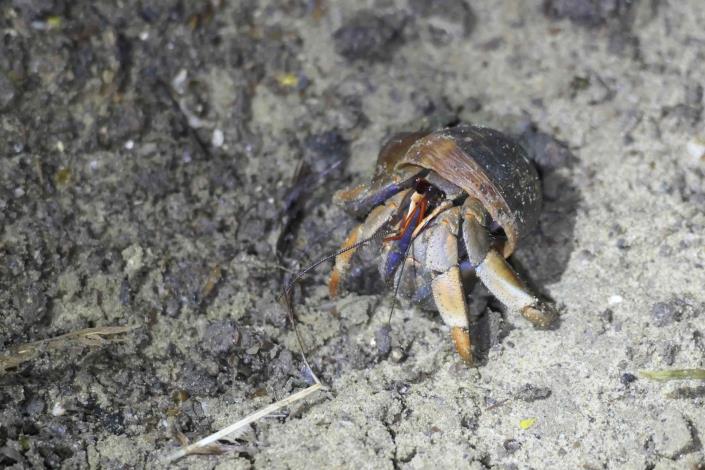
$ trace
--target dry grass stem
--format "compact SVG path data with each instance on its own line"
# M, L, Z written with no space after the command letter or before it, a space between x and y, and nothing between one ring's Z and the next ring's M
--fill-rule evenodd
M317 379L315 383L309 387L261 409L249 415L241 420L226 427L192 444L188 445L169 455L164 458L163 462L166 463L174 461L189 455L208 453L212 453L210 448L219 440L234 433L241 433L245 431L247 426L256 421L267 416L280 409L286 406L294 403L323 388L321 384Z
M62 350L77 345L92 347L97 347L110 343L124 341L124 339L117 336L135 329L138 326L104 326L84 329L77 331L68 333L51 338L27 343L16 346L10 348L7 354L0 356L0 375L9 369L14 368L36 357L42 352L50 350Z
M647 378L660 381L681 380L705 380L705 369L674 369L672 370L650 371L640 371L640 376Z

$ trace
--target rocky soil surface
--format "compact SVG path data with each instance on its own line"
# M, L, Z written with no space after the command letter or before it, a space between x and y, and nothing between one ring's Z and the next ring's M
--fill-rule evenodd
M280 298L282 288L303 266L337 249L356 221L330 202L334 191L369 178L380 146L392 133L464 121L492 126L517 137L526 147L542 173L545 204L538 226L511 259L524 279L561 308L561 319L554 329L540 332L479 290L473 294L478 368L464 366L453 350L447 328L435 313L402 302L388 323L392 294L365 270L348 282L346 293L334 302L327 297L326 282L331 263L325 263L296 287L297 321L309 361L327 389L257 424L223 447L223 455L191 456L174 464L178 468L704 468L705 382L692 380L660 382L645 378L639 371L705 368L705 135L703 91L705 72L705 12L700 1L615 0L473 1L453 0L115 1L11 0L0 3L0 465L15 468L153 468L185 438L195 440L307 385L298 345Z

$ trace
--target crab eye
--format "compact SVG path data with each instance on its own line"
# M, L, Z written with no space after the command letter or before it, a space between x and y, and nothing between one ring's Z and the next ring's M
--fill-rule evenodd
M426 180L422 178L417 178L414 185L415 191L420 194L424 194L428 192L431 188L431 184Z

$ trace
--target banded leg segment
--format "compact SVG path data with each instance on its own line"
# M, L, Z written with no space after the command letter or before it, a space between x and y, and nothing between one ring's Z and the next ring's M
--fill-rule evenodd
M437 308L444 322L451 327L451 335L457 352L466 363L473 364L472 345L469 332L468 308L466 302L458 259L458 243L457 236L459 232L460 212L459 208L451 208L441 213L436 220L436 224L428 229L430 233L426 250L425 266L432 272L432 280L431 285L433 297Z

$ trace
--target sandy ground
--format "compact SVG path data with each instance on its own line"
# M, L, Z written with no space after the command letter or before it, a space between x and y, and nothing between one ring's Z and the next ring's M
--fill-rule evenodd
M557 302L562 318L554 330L540 331L494 302L478 308L474 335L481 360L477 369L462 365L437 314L403 304L386 329L391 294L365 273L349 281L350 292L334 303L326 295L327 262L296 289L298 323L312 367L329 389L248 430L221 456L192 456L174 465L181 468L704 468L705 385L699 381L655 382L640 376L639 371L705 367L705 160L694 150L705 137L702 90L705 73L705 10L698 0L405 1L83 2L16 0L0 4L0 345L6 370L0 376L0 467L135 468L160 466L158 458L177 447L176 433L196 439L306 385L294 337L277 296L293 272L336 248L355 222L330 202L333 191L370 177L379 146L394 132L460 120L490 125L516 136L527 146L542 172L545 207L538 226L511 260L535 290ZM108 324L137 327L99 342L77 337L36 344L29 355L10 365L14 346Z

